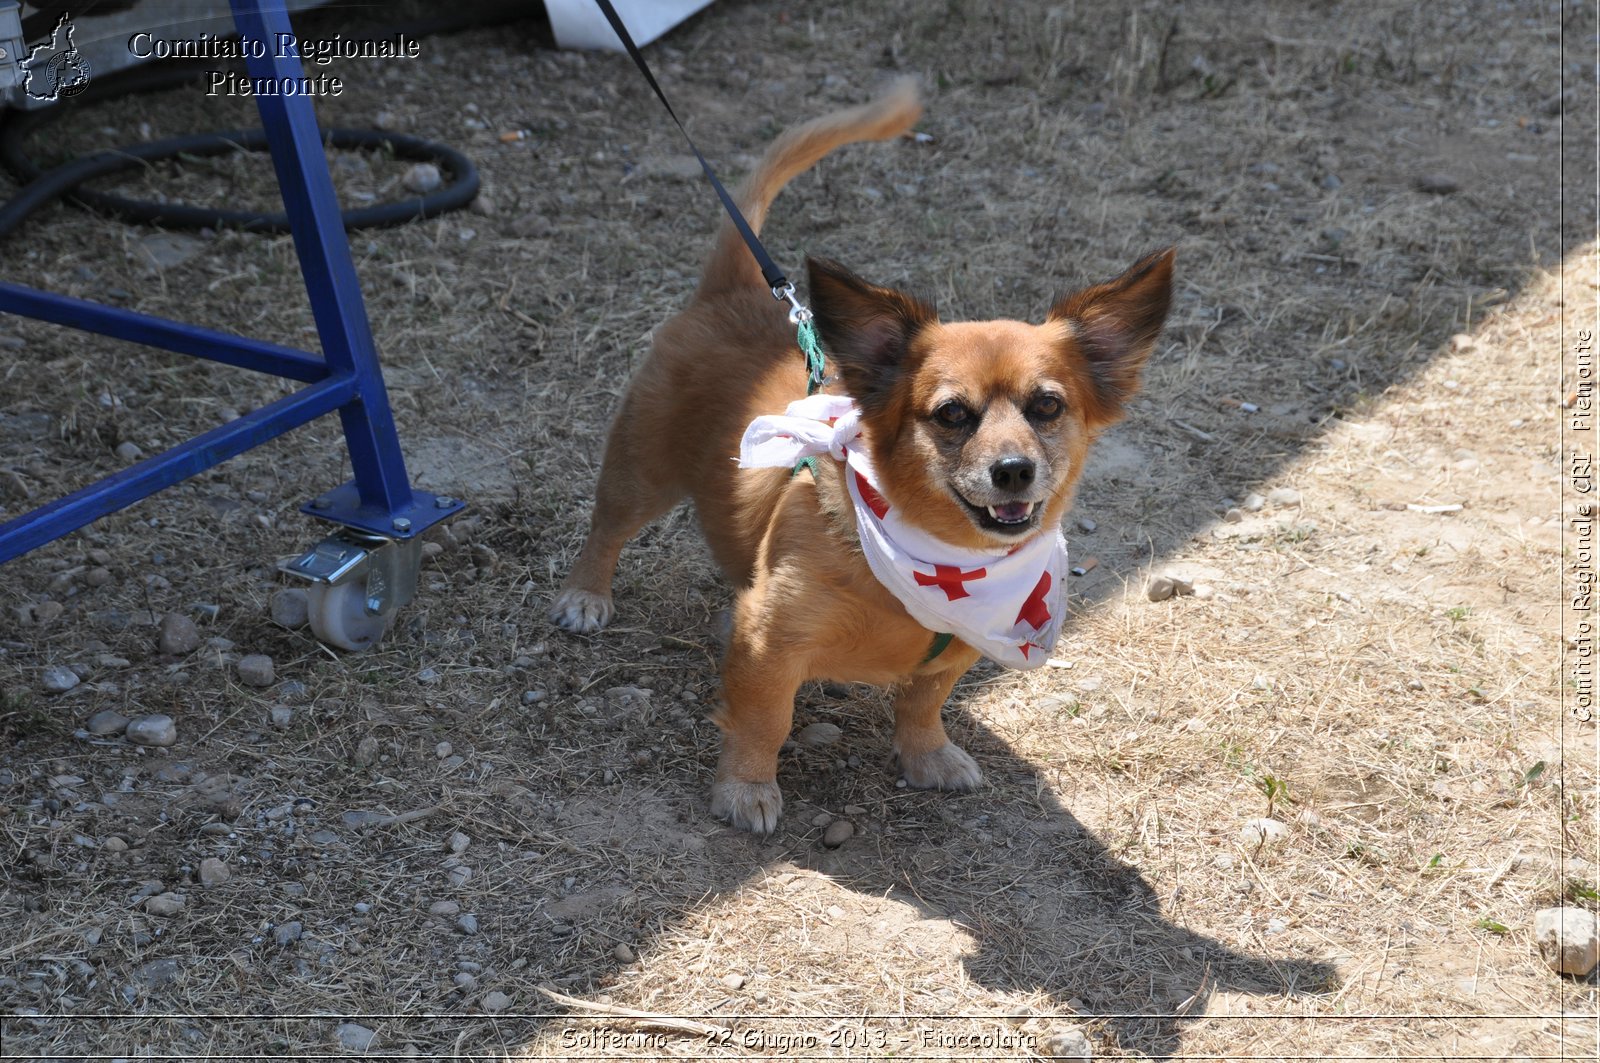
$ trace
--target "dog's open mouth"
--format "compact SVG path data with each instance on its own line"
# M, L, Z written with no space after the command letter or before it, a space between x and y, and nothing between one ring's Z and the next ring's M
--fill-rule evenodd
M962 502L978 525L986 530L1007 534L1014 534L1032 529L1040 503L1016 501L984 506L977 506L961 498Z

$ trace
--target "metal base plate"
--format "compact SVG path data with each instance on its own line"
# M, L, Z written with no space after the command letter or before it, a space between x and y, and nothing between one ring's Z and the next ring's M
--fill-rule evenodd
M388 539L405 540L415 537L431 527L460 513L467 506L462 500L413 489L414 500L410 506L392 514L377 506L362 506L355 483L351 481L333 490L323 493L301 507L302 512L319 519Z

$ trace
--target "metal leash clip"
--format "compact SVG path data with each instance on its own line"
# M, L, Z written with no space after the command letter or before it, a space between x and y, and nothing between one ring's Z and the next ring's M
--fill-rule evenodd
M787 300L791 306L788 317L791 323L797 325L812 319L812 312L799 301L796 295L794 285L786 282L783 286L771 288L774 299L781 301Z

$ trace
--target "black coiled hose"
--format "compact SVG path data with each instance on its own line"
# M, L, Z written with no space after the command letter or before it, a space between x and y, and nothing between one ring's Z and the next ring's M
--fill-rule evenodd
M10 233L33 211L46 203L62 197L90 209L122 220L174 229L231 228L263 233L288 233L288 217L281 211L268 213L136 200L79 187L88 181L182 155L211 156L238 150L265 151L268 146L265 132L259 128L192 134L98 152L45 172L23 150L29 136L59 118L67 109L60 106L9 114L0 128L0 164L25 186L0 208L0 237ZM325 129L325 145L341 149L377 149L390 151L398 158L436 163L445 179L439 188L423 196L341 212L346 230L399 225L460 209L472 201L479 189L478 171L467 157L451 148L409 136L375 130ZM96 99L172 88L196 80L203 70L193 64L174 64L164 67L135 68L95 82L73 102L72 110Z

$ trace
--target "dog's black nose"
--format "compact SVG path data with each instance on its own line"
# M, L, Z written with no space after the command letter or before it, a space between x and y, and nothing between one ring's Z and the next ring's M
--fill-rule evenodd
M1035 463L1026 457L1008 457L991 464L991 479L994 486L1002 491L1023 491L1031 485L1035 476Z

